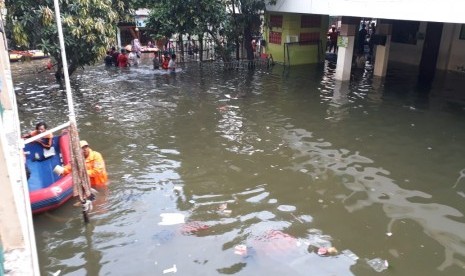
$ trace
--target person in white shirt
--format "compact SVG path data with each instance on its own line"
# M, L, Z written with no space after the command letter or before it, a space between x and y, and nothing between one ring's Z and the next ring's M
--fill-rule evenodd
M174 54L172 54L171 58L168 64L168 70L172 72L175 72L176 66L176 61L175 63L176 55Z

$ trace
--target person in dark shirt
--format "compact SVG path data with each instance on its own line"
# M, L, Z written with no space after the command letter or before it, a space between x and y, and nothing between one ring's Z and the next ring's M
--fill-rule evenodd
M120 53L117 51L116 51L115 47L112 47L111 54L113 58L113 62L116 67L118 67L118 62L117 60Z
M358 54L362 55L364 53L364 49L366 41L367 33L368 33L366 29L366 25L364 24L362 24L362 26L358 33Z
M106 66L112 66L113 64L113 58L110 51L107 51L107 53L104 59L104 62Z
M336 27L332 27L330 31L327 35L329 38L329 52L333 51L333 53L336 53L337 51L337 43L338 33L336 29Z

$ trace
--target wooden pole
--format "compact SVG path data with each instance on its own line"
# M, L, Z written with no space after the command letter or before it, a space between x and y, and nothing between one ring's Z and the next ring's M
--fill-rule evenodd
M73 190L74 196L78 196L82 204L84 222L89 223L88 212L91 208L91 200L88 199L91 197L90 183L85 164L81 150L77 128L77 126L74 109L74 105L70 85L67 60L66 56L60 12L58 0L54 0L55 13L61 51L61 56L66 90L69 113L70 129L70 137L71 159L73 183L74 183Z

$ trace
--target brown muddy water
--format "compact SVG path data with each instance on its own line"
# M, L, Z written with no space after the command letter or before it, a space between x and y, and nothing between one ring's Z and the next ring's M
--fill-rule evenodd
M465 108L464 94L465 75L439 74L435 83L430 87L416 83L416 68L391 64L386 79L374 78L369 71L357 71L350 82L342 83L334 80L334 65L304 66L286 69L278 65L269 70L224 71L213 65L184 64L175 75L152 71L149 56L144 58L141 66L124 70L97 65L78 72L71 79L80 136L104 156L110 180L108 191L100 191L88 224L84 226L80 210L70 201L59 209L33 217L42 275L161 275L222 275L374 275L387 263L383 275L465 275ZM32 128L37 121L46 120L51 127L67 121L66 95L63 88L56 84L52 72L33 73L43 67L46 61L11 64L23 133ZM318 255L318 248L336 249L323 256Z

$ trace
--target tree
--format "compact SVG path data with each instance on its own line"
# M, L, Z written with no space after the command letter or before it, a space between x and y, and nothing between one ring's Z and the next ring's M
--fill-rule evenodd
M202 40L204 34L213 31L217 31L217 26L220 26L225 17L224 4L217 0L160 0L155 4L151 10L147 24L148 29L153 30L151 34L154 37L170 37L175 34L179 34L198 35L200 40L200 52L202 55L202 49L203 45ZM181 48L183 46L180 35Z
M264 10L267 3L274 4L277 0L225 0L221 1L217 0L160 0L153 8L149 16L148 27L168 37L176 33L183 34L195 34L201 37L206 33L210 34L216 45L217 53L226 61L230 61L230 55L233 50L232 43L236 43L236 50L244 40L247 52L247 57L250 61L254 57L251 42L254 33L259 32L261 24L260 17ZM239 58L238 53L236 58Z
M116 27L118 22L129 16L133 2L128 0L61 0L60 8L67 60L69 66L68 70L70 75L79 67L93 64L101 60L109 47L116 44ZM34 49L38 48L51 55L58 62L56 78L60 78L62 70L61 53L55 17L54 0L6 0L5 5L8 11L7 25L13 44L17 47L28 49Z

